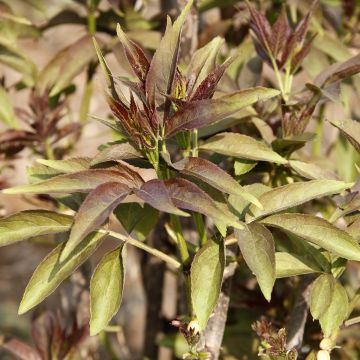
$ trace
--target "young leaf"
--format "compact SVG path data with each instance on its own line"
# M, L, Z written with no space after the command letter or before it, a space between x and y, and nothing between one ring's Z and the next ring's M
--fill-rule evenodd
M50 168L58 171L62 173L72 173L80 171L89 169L91 160L91 158L85 157L73 158L65 160L54 160L38 159L36 160L37 162Z
M208 241L196 254L191 266L191 298L193 309L199 323L201 330L205 329L209 318L213 311L217 303L220 292L225 264L224 247L223 243L218 244L212 241Z
M126 185L130 187L139 187L143 181L137 173L124 166L118 170L106 169L94 169L77 172L77 173L61 175L57 176L45 181L33 184L19 186L3 190L4 193L11 194L32 193L36 194L49 193L63 193L84 192L88 192L100 185L107 182L118 182Z
M234 172L235 176L240 176L245 174L252 170L257 164L257 162L251 160L237 159L234 162Z
M199 147L201 150L212 151L221 154L238 158L260 161L266 161L281 164L286 164L287 160L282 157L264 144L248 136L236 133L225 132L215 135Z
M300 205L310 200L342 192L344 190L350 188L352 184L341 182L343 181L329 180L314 180L306 182L298 182L278 187L260 196L259 201L265 206L262 210L253 206L249 208L255 219L277 212Z
M172 165L183 174L192 176L198 178L219 190L226 193L240 196L254 204L258 207L263 208L255 196L249 193L234 179L226 172L210 161L196 157L188 157Z
M336 121L334 120L330 121L331 124L339 129L341 133L345 136L360 154L360 122L354 120L348 119L341 121Z
M158 48L155 53L150 65L146 80L146 91L150 104L153 105L159 106L165 102L165 95L170 95L176 69L179 51L181 30L186 16L192 5L193 1L190 0L174 23L172 25L170 19L168 18L166 30Z
M342 285L338 283L336 283L332 298L330 303L326 311L322 315L319 320L325 338L330 338L338 329L347 317L348 313L348 308L349 302L348 297L346 291Z
M243 90L214 99L209 99L194 101L189 103L173 115L166 123L166 137L170 137L181 131L204 127L223 119L237 112L243 108L262 100L266 100L276 96L279 94L279 90L261 87L257 87Z
M181 216L190 216L187 213L177 208L174 204L170 196L168 189L165 185L163 181L154 179L143 184L140 189L135 189L134 192L138 197L156 209L166 212Z
M321 247L343 258L350 260L360 261L360 247L351 236L344 231L337 228L324 219L310 215L290 213L292 214L283 214L273 215L264 219L261 222L266 225L278 228L288 233L292 234Z
M107 234L94 232L81 242L72 253L67 260L63 262L59 262L59 258L64 247L65 243L59 245L49 254L45 258L38 266L34 272L26 288L22 300L20 304L18 313L23 314L41 302L52 293L60 284L64 280L72 273L86 260L87 260L100 244L102 240Z
M275 281L275 246L273 237L270 231L260 224L254 222L254 223L248 225L242 230L236 229L234 233L237 239L242 254L246 263L257 278L260 288L265 298L270 302L271 294Z
M98 264L92 276L90 283L90 312L91 316L90 321L90 335L92 336L97 334L107 326L109 322L119 309L121 303L124 281L124 272L125 274L123 254L124 245L122 245L105 255Z
M313 180L318 179L338 180L338 178L336 174L331 171L327 169L322 168L319 166L313 163L306 163L301 161L295 160L289 160L289 164L292 169L296 171L299 175L307 179Z
M0 219L0 246L11 244L20 241L36 236L60 233L70 230L73 220L72 216L57 213L45 210L26 210L2 219Z
M295 276L313 273L321 272L321 269L312 262L311 263L297 254L292 254L285 252L275 252L276 274L276 278L282 278Z
M5 89L1 86L0 87L0 121L2 122L9 127L14 129L19 127L17 118L16 117L13 107L10 101L10 99Z
M83 203L81 205L75 217L73 226L71 230L70 236L62 253L60 259L61 262L66 259L69 255L82 240L86 236L91 232L101 227L101 226L115 208L131 191L126 185L114 182L109 182L100 185L90 192Z
M322 274L314 281L311 292L310 311L312 315L313 319L319 319L326 311L329 307L331 303L333 295L335 290L336 282L335 278L329 274Z

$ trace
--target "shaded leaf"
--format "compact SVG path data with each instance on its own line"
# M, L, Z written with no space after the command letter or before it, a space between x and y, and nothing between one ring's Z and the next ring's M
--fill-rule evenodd
M279 214L268 217L261 221L264 225L275 227L287 232L321 247L343 258L350 260L360 261L360 247L351 236L344 231L337 228L324 219L310 215L300 214Z
M279 90L261 87L252 88L243 90L214 99L209 99L194 101L189 103L173 115L166 123L166 136L169 137L174 135L180 131L189 130L206 126L216 122L236 113L243 108L262 100L266 100L276 96L279 94Z
M80 171L89 169L91 160L91 158L85 157L80 157L78 158L72 158L65 160L55 160L37 159L37 162L50 168L62 173L71 173L78 172Z
M261 290L265 298L270 302L271 294L275 281L275 246L273 237L270 231L262 225L257 223L253 223L248 225L242 230L235 229L235 234L242 254L247 265L256 277Z
M191 298L193 309L199 323L201 330L204 330L209 318L213 311L217 303L219 297L222 281L225 263L224 248L223 241L219 244L209 240L196 254L192 263L190 275L191 277Z
M33 348L24 342L15 338L11 337L6 337L0 336L0 347L16 357L17 359L24 360L41 360L41 357L39 353Z
M91 232L100 228L105 221L116 207L131 191L126 185L115 182L108 182L100 185L90 192L83 203L81 205L75 217L73 226L68 240L60 258L61 261L67 258L73 250L83 239L86 236Z
M310 311L313 319L319 319L326 311L330 305L334 292L336 284L336 280L332 275L328 274L322 274L315 280L312 286L310 302Z
M260 161L267 161L282 164L287 163L287 160L282 157L264 144L248 136L236 133L225 132L215 135L199 147L202 150L212 151L221 154L238 158Z
M125 271L124 266L123 253L124 245L122 245L105 255L98 264L92 276L90 283L90 312L91 316L90 321L90 335L92 336L97 334L107 326L109 322L119 309L121 302L124 283L124 275Z
M96 232L91 234L79 244L66 261L60 263L59 258L64 247L65 243L59 245L45 257L43 261L38 266L34 272L27 286L19 307L19 314L23 314L41 302L52 293L60 284L64 280L73 272L85 261L86 261L99 245L106 234Z
M305 182L297 182L278 187L270 191L263 194L259 199L260 203L265 205L262 210L253 206L250 209L254 219L297 206L311 200L341 192L346 189L350 188L352 184L334 180L313 180Z
M0 220L0 246L2 246L10 244L30 238L42 235L61 233L70 230L74 218L71 216L45 210L26 210L7 217Z

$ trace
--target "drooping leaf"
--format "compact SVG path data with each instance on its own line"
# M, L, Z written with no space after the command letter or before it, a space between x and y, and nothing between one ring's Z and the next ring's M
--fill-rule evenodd
M91 165L96 165L104 162L113 161L124 160L138 158L142 157L142 154L137 150L129 143L120 143L111 145L103 150L97 154L93 160L92 159Z
M38 92L41 94L51 89L50 96L53 96L57 94L68 86L76 75L78 75L87 64L96 57L92 41L90 36L86 35L74 43L63 49L57 54L54 57L43 70L39 75L36 86Z
M170 213L181 216L190 216L186 213L176 207L173 202L170 196L168 188L165 185L163 181L154 179L144 183L140 189L135 189L134 191L137 196L145 202L158 210Z
M209 240L196 254L191 266L191 297L194 313L196 316L201 329L204 330L209 318L217 303L220 292L225 264L224 247L223 241L219 244Z
M289 163L290 167L294 170L301 176L308 179L312 180L319 179L338 180L338 178L336 174L331 171L327 169L325 169L313 163L308 163L296 160L290 160Z
M289 213L287 214L279 214L268 217L261 221L264 225L275 227L287 232L321 247L343 258L350 260L360 261L360 247L350 235L344 231L339 229L324 219L310 215L304 214Z
M282 278L319 272L322 270L318 266L314 266L313 262L311 263L302 258L296 254L292 254L285 252L275 252L276 274L276 278Z
M166 136L170 137L181 131L199 128L212 124L234 114L243 108L253 104L258 101L269 99L278 95L279 91L274 89L259 87L246 89L214 99L209 99L194 101L189 103L173 115L166 123Z
M166 30L158 48L155 53L150 65L146 80L146 91L150 104L158 106L165 102L165 95L171 94L171 90L176 69L179 51L181 30L186 16L190 9L193 1L190 0L174 23L172 24L170 19L168 17Z
M330 338L338 329L347 317L348 313L348 306L349 302L347 294L345 289L340 283L336 283L330 303L326 310L320 317L319 321L325 338Z
M91 158L85 157L81 157L77 158L73 158L65 160L55 160L37 159L37 162L50 168L58 171L62 173L71 173L78 172L80 171L89 169L91 160Z
M0 121L2 122L11 128L18 128L18 121L15 114L12 104L11 105L10 99L5 89L1 86L0 87Z
M232 226L236 228L242 228L242 226L234 215L229 211L225 212L223 208L220 209L212 198L195 184L185 179L176 178L164 181L165 184L168 189L171 198L176 206L184 209L201 213L212 218L215 222L219 222L228 226Z
M119 182L131 187L137 187L141 185L142 180L136 172L124 166L118 170L106 169L94 169L82 171L76 173L61 175L57 176L45 181L33 184L20 186L3 190L3 192L9 194L32 193L62 193L85 192L91 191L101 184L108 182Z
M66 261L60 263L59 259L65 243L59 245L45 257L43 261L38 266L34 272L27 286L19 307L19 314L23 314L41 302L52 293L60 284L64 280L82 264L86 260L87 260L99 245L106 234L97 232L91 234L79 244Z
M262 225L254 222L254 223L248 225L242 230L235 229L235 234L242 254L246 263L257 278L260 288L265 298L270 302L272 290L275 282L275 246L273 237L270 231Z
M2 246L10 244L30 238L38 236L66 232L70 229L74 218L71 216L54 212L45 210L26 210L2 219L0 219L0 246Z
M345 119L347 120L337 121L333 120L329 122L334 126L337 127L340 131L349 141L355 148L360 154L360 122L353 120L349 119ZM359 61L359 67L360 65L360 59Z
M215 135L199 147L201 150L212 151L221 154L238 158L260 161L266 161L281 164L286 164L287 160L282 157L263 143L248 136L236 133L225 132Z
M240 196L261 208L263 207L259 202L256 197L249 193L234 179L226 172L210 161L197 157L188 157L172 165L183 174L195 177L207 183L217 189L226 193Z
M334 292L336 284L336 280L332 275L328 274L322 274L315 280L312 286L310 304L310 311L312 315L313 319L318 319L325 313L329 306L331 302Z
M90 335L92 336L97 334L107 326L109 322L119 309L121 302L124 283L124 275L125 271L124 266L123 253L124 246L122 245L105 255L98 264L92 276L90 283L90 312L91 316L90 321Z
M101 227L101 226L115 208L131 191L126 185L115 182L108 182L100 185L90 192L83 203L81 205L75 217L73 226L71 230L70 236L62 253L60 259L61 261L67 258L76 246L91 232Z
M300 205L310 200L342 192L344 190L350 188L352 184L334 180L313 180L305 182L297 182L278 187L270 191L263 194L259 199L260 203L265 205L262 210L253 206L249 209L255 219L277 212Z

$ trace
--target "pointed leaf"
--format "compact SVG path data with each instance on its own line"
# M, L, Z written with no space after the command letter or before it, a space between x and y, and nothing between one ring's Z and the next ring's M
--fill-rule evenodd
M90 311L91 315L90 322L90 335L92 336L97 334L107 326L109 322L119 309L121 302L124 283L124 275L125 271L124 266L123 253L124 245L122 245L104 256L99 263L96 268L91 279L90 286Z
M210 151L229 156L246 159L261 161L265 161L283 164L287 163L287 160L282 157L272 150L265 144L245 135L234 133L225 132L216 135L208 140L204 144L200 145L200 149Z
M66 261L60 263L59 258L64 247L65 243L59 245L51 252L50 252L38 266L34 272L25 290L19 309L19 314L23 314L40 303L53 292L60 284L64 280L80 266L83 262L87 260L100 244L106 234L104 233L95 232L91 234L79 244Z
M78 172L80 171L89 169L91 160L91 158L85 157L81 157L77 158L72 158L65 160L55 160L37 159L37 162L50 168L58 171L62 173L71 173Z
M44 235L60 233L70 230L73 220L72 216L67 215L45 210L26 210L28 211L23 211L0 220L0 246L7 245L33 237Z
M3 190L4 193L10 194L33 193L37 194L48 193L62 193L85 192L91 191L101 184L108 182L119 182L131 187L141 186L142 180L138 174L124 166L118 170L102 169L96 169L81 171L76 173L57 176L45 181L33 184L20 186Z
M352 184L334 180L314 180L306 182L298 182L281 186L263 194L259 199L260 203L265 205L262 210L253 206L249 209L255 219L287 209L294 207L314 199L342 192L344 190L350 188Z
M16 359L25 360L42 360L42 358L38 352L34 348L22 341L12 337L6 337L0 336L0 347L16 357ZM5 358L7 356L3 355Z
M331 171L327 169L322 168L316 164L303 162L301 161L294 160L290 160L289 163L290 167L294 170L301 176L305 178L313 180L317 179L321 179L338 180L338 178L336 174Z
M0 121L11 128L18 128L19 126L14 110L7 92L6 91L1 85L0 88Z
M221 191L229 194L238 195L248 200L260 208L263 208L255 196L249 193L234 179L226 172L210 161L196 157L188 157L172 165L182 173L188 175L193 176L209 184L215 188Z
M174 114L168 121L166 125L166 136L169 137L174 135L180 131L189 130L206 126L214 123L236 113L243 108L262 100L266 100L276 96L280 93L278 90L261 87L256 87L254 88L246 89L214 99L208 99L191 102Z
M337 228L324 219L310 215L301 214L297 214L279 214L268 217L261 221L264 225L275 227L301 238L333 253L334 254L349 260L360 261L360 247L351 236L344 231Z
M114 182L109 182L100 185L90 192L83 203L81 205L75 217L73 226L71 230L70 236L62 253L60 259L61 261L67 258L69 255L82 240L91 232L100 228L105 221L116 207L131 191L126 185Z
M154 179L143 184L140 189L135 189L134 192L138 197L156 209L181 216L190 216L187 213L177 208L174 204L170 196L168 189L165 185L163 181Z
M360 154L360 122L354 120L348 119L341 121L330 121L331 124L339 129L341 133L345 136Z
M191 297L194 313L196 316L200 326L201 330L205 329L209 318L213 311L217 303L219 297L223 275L225 262L224 249L224 245L222 242L218 244L212 241L208 241L196 254L192 263L190 275L191 277Z
M265 298L270 302L271 294L275 281L275 246L273 237L270 231L260 224L256 223L253 223L248 225L242 230L235 229L235 234L242 254L247 265L256 277L262 292Z
M310 307L310 311L313 319L319 319L326 311L330 305L334 292L336 284L336 280L332 275L328 274L322 274L314 281L311 292Z

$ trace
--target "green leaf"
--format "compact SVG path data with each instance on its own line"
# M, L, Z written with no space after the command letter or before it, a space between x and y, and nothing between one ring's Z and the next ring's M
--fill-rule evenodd
M253 206L249 207L254 219L262 217L290 208L297 206L314 199L342 192L342 191L351 187L353 185L341 181L331 180L314 180L306 182L298 182L281 186L263 194L259 198L260 203L265 206L262 210Z
M205 329L209 318L213 311L217 303L219 297L222 281L225 263L224 248L223 241L219 244L209 240L196 254L191 266L191 297L194 313L196 316L201 329Z
M342 285L338 283L336 283L332 298L330 303L325 313L319 319L322 330L325 338L330 338L336 332L347 317L348 313L349 300L346 291Z
M0 121L7 125L9 127L15 129L19 127L17 118L16 117L13 107L10 101L10 99L5 89L1 86L0 87Z
M226 172L210 161L196 157L188 157L174 164L173 167L181 172L181 173L195 177L205 182L219 190L226 193L240 196L254 204L258 207L262 208L261 204L256 197L249 193L234 179Z
M57 213L45 210L26 210L2 219L0 219L0 246L7 245L33 237L44 235L60 233L70 230L73 220L72 216Z
M53 59L49 62L39 75L36 87L37 91L41 94L50 89L50 96L54 96L70 85L74 77L80 73L85 67L88 64L95 59L95 53L92 41L90 36L86 35L74 43L63 49L55 55Z
M218 134L211 138L199 147L201 150L212 151L216 153L243 159L248 159L258 161L266 161L281 164L286 164L288 161L272 150L265 144L250 137L242 134L225 132Z
M273 237L270 231L260 224L256 223L248 224L243 230L236 229L234 233L237 239L242 254L247 265L256 277L262 292L265 298L270 302L271 294L275 281L275 246Z
M359 193L356 193L351 199L349 202L336 209L336 210L333 214L330 219L330 222L334 222L339 219L339 218L347 215L359 210L360 208L360 197Z
M359 218L350 225L346 230L359 244L360 241L360 218Z
M146 92L150 103L159 106L165 102L165 95L170 94L176 69L180 43L180 37L181 31L185 18L191 7L193 2L194 1L190 0L174 23L172 25L170 18L167 18L167 24L164 36L161 40L160 44L152 59L146 80Z
M50 168L58 171L61 173L71 173L78 172L80 171L89 169L91 160L91 158L85 157L79 157L77 158L73 158L65 160L54 160L38 159L36 160L37 162Z
M107 326L109 322L119 309L121 303L124 281L124 276L125 272L123 254L124 245L122 245L105 255L98 264L94 272L90 282L90 312L91 316L90 321L90 335L93 336L97 334Z
M295 276L313 273L320 272L321 270L318 266L314 266L314 262L310 262L300 256L296 254L292 254L285 252L275 252L276 274L276 278L282 278Z
M181 131L204 127L221 120L234 114L240 110L259 101L269 99L278 95L279 91L274 89L259 87L252 88L243 90L214 99L207 99L190 102L172 116L166 123L166 136L168 137L172 136Z
M116 207L131 191L126 185L114 182L109 182L100 185L90 192L83 203L81 205L75 217L73 226L71 230L70 236L62 253L60 259L61 261L66 259L73 250L83 239L87 235L94 230L98 230Z
M3 193L10 194L32 193L36 194L49 193L62 193L87 192L106 182L119 182L129 186L129 187L140 186L142 182L142 180L138 174L124 166L118 170L102 169L95 169L82 171L71 174L60 175L44 181L33 184L20 186L3 190Z
M329 274L322 274L315 280L312 286L310 302L310 311L312 315L313 319L319 319L326 311L330 305L335 290L336 282L335 278Z
M50 254L49 253L38 266L34 272L25 290L19 309L19 314L23 314L41 302L52 293L53 293L63 280L64 280L80 266L83 262L87 260L100 244L106 234L95 232L91 234L79 244L66 261L60 263L59 258L61 253L66 243L59 244Z
M360 122L354 120L348 119L344 119L346 120L338 121L333 120L329 122L334 126L337 127L340 131L349 141L355 148L360 154Z
M133 146L128 143L121 143L117 144L111 145L100 152L95 156L91 163L92 166L105 162L112 161L124 160L137 158L141 158L142 154L136 150Z
M350 260L360 261L360 247L351 236L344 231L339 229L324 219L310 215L300 214L277 214L266 218L261 221L264 225L275 227L294 235L325 249L343 258Z
M240 159L236 159L234 162L234 172L236 176L240 176L245 174L252 170L257 164L257 162L250 160Z
M289 163L290 167L294 170L301 176L307 179L314 180L319 179L338 180L338 178L336 174L335 174L331 171L327 169L325 169L313 163L308 163L300 161L294 160L290 160Z

